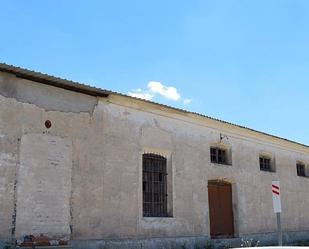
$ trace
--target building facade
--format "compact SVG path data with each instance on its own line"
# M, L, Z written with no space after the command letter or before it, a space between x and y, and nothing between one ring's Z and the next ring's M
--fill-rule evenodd
M271 186L272 180L280 180L282 204L282 224L286 240L309 239L309 169L309 147L298 143L204 116L45 75L1 63L0 72L0 240L21 239L26 235L43 233L51 238L71 240L75 248L86 244L96 247L108 242L121 244L142 243L147 247L164 243L191 243L212 239L251 237L269 239L274 238L276 229L276 216L273 212Z

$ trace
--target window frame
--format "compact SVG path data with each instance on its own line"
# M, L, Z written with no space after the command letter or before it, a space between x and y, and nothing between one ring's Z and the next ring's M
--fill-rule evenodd
M302 177L307 177L308 179L309 175L308 177L307 172L306 164L304 162L298 161L296 164L296 168L297 176ZM302 168L300 171L300 167Z
M261 154L260 156L259 154L259 163L260 171L266 172L275 173L276 171L274 163L274 159L270 156L269 155L265 155Z
M169 217L168 212L168 207L167 203L168 199L167 184L167 175L168 177L167 168L167 157L154 153L144 153L142 157L142 214L144 218L160 218Z
M231 165L228 162L228 150L225 148L220 147L216 146L211 146L210 149L210 159L211 163L213 163L223 165Z

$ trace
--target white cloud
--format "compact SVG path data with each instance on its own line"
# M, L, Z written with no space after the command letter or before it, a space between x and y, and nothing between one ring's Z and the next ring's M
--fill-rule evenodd
M145 90L140 88L132 90L133 91L128 92L128 95L134 97L147 100L152 100L158 95L170 100L175 101L181 101L186 105L190 104L192 101L192 99L188 98L183 99L178 91L175 87L171 86L166 86L160 82L154 81L150 81L147 85L147 89Z
M192 99L186 98L183 100L183 102L186 106L187 105L191 103L192 101Z
M147 100L152 100L154 96L154 95L146 91L144 91L141 89L137 89L135 90L131 91L133 92L128 92L128 95L134 97Z
M164 97L171 100L176 101L180 100L181 97L176 88L171 86L166 86L159 82L154 81L150 81L147 86L150 92L159 94Z

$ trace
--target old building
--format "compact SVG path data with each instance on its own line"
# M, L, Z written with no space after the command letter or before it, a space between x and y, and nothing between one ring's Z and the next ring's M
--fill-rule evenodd
M134 98L5 64L0 64L0 240L21 239L26 235L43 233L51 238L69 239L76 248L87 245L92 248L100 248L104 245L141 245L147 248L156 245L169 246L184 243L191 245L195 242L204 243L207 239L252 237L266 241L275 239L276 219L272 206L271 180L280 180L282 200L282 221L285 240L309 239L309 168L309 147L305 145L205 116Z

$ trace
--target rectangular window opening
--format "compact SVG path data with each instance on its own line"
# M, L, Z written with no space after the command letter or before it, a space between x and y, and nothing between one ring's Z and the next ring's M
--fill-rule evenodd
M260 170L263 171L274 172L274 168L273 170L271 163L271 158L263 156L260 156L259 160L260 164Z
M296 168L297 166L297 175L299 176L306 177L306 175L305 164L301 163L297 163Z
M159 155L148 153L150 154L143 154L143 217L168 217L167 208L167 162L166 158Z
M212 163L223 164L228 164L227 161L227 154L225 149L218 148L212 147L210 149L210 155L211 161Z

